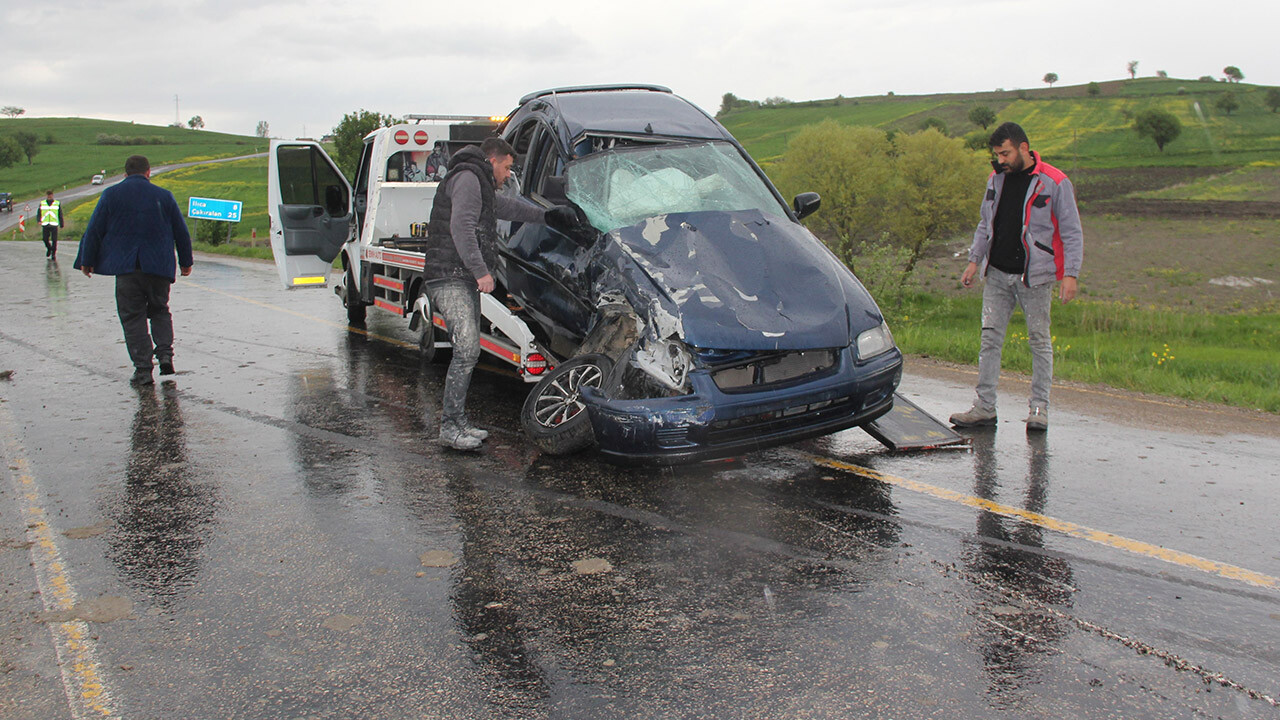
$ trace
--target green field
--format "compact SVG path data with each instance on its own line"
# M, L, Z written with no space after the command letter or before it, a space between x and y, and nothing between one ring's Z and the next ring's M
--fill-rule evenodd
M1241 166L1254 161L1280 161L1280 115L1265 107L1266 86L1160 78L1100 83L1101 95L1091 98L1082 85L1032 90L953 95L915 96L879 96L813 101L775 107L736 110L718 118L759 162L770 163L781 159L791 136L804 126L830 118L840 123L909 131L917 130L928 117L943 119L950 134L959 136L980 128L967 120L969 109L984 104L996 111L999 122L1016 121L1026 129L1033 145L1063 169L1151 166ZM1133 115L1152 106L1172 111L1183 123L1182 135L1160 152L1151 140L1140 138L1131 128ZM1215 99L1227 91L1234 92L1241 106L1228 116L1214 106Z
M39 149L29 165L24 156L17 164L0 170L0 192L10 192L18 202L40 197L46 189L59 190L88 183L93 175L105 169L108 176L122 173L124 160L132 154L145 154L153 165L246 155L266 151L267 139L195 130L80 118L16 118L0 120L0 137L26 130L39 138ZM98 135L114 135L126 140L142 137L148 144L105 145L97 144Z

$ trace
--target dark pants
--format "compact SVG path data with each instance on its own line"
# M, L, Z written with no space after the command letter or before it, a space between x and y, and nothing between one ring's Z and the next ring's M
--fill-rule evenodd
M427 289L433 311L441 313L446 323L452 348L452 357L446 378L442 402L442 429L450 427L464 428L468 426L465 409L465 403L471 377L480 355L479 325L480 321L480 298L476 282L450 279L432 282Z
M42 240L46 247L47 257L55 257L57 249L58 225L42 225Z
M152 357L163 363L173 362L173 333L172 318L168 305L171 283L171 279L141 272L116 276L116 298L117 308L130 358L136 369L149 372L152 367Z

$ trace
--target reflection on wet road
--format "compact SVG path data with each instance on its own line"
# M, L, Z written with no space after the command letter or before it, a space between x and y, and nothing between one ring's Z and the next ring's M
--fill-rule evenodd
M481 456L456 455L433 444L444 368L418 364L411 336L396 322L373 317L362 333L349 332L331 293L280 291L269 265L203 258L173 292L179 376L152 388L132 390L108 281L43 266L38 244L1 243L0 341L0 404L7 477L0 484L0 689L0 717L292 717L959 718L1257 718L1280 714L1280 591L1264 581L1280 576L1275 486L1280 450L1277 434L1198 436L1193 430L1133 428L1064 406L1048 436L1027 436L1017 422L973 434L971 448L893 457L859 430L716 465L670 470L619 469L587 456L547 458L521 439L517 414L526 386L505 374L479 373L472 389L473 418L493 433ZM915 402L941 416L970 399L964 382L910 375L903 385ZM93 683L76 674L67 624L88 629L77 642L96 659ZM1258 582L1178 560L1186 556L1253 573ZM62 582L79 600L61 608L53 590ZM36 512L46 517L47 537L31 526Z

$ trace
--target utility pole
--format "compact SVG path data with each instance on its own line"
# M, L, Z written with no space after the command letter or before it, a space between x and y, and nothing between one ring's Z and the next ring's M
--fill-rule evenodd
M175 103L175 125L180 125L179 101L179 97L176 93L174 97Z

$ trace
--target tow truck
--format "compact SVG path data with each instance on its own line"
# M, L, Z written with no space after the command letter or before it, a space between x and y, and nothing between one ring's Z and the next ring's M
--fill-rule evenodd
M426 223L449 156L458 150L491 135L502 117L416 114L405 117L408 122L374 130L365 137L354 188L317 141L306 140L271 140L269 167L269 213L271 224L271 244L284 288L328 287L333 260L340 259L342 274L333 290L343 301L350 323L364 323L368 308L409 319L409 328L419 333L419 350L428 362L441 350L449 348L443 317L430 311L429 299L423 289L424 245L426 241ZM520 378L531 384L555 364L555 356L541 346L515 306L489 294L482 294L482 350L513 368ZM445 138L434 135L443 126Z

